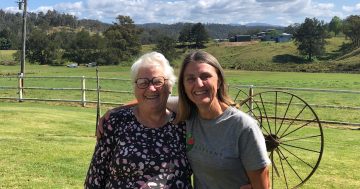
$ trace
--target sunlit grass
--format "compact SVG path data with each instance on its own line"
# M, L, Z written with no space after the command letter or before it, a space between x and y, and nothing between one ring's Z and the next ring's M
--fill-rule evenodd
M82 188L84 180L93 151L95 143L94 133L95 127L95 108L70 107L59 105L55 106L43 103L12 103L0 102L0 147L3 151L0 154L0 188ZM356 152L360 150L360 132L354 130L324 127L324 153L320 165L314 174L302 188L339 188L354 189L360 187L360 173L356 170L360 170L360 164L356 163L360 159L360 155ZM312 148L314 141L309 140L304 140L300 143L294 141L292 144ZM311 134L318 131L314 128L308 127L298 132L299 135ZM293 151L305 159L312 159L311 154L302 152L301 150ZM302 170L300 162L292 165Z

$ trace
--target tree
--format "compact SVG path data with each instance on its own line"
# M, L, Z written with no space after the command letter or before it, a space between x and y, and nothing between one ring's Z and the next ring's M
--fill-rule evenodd
M197 47L200 48L204 47L204 43L208 41L209 36L205 28L201 23L196 23L198 24L193 25L191 29L191 37L193 42L194 40L196 48Z
M335 16L334 16L330 22L329 25L329 31L335 32L334 33L336 37L340 32L342 29L342 21L339 17Z
M105 46L104 43L104 39L99 34L91 35L90 34L87 30L83 30L74 34L72 35L74 36L62 34L61 35L72 39L69 44L64 44L65 53L64 54L64 58L65 58L71 61L79 63L88 63L98 61L96 60L100 58L100 52L102 48L103 50Z
M292 24L284 28L284 32L290 34L294 35L295 34L297 29L299 28L300 24L296 23L294 24Z
M176 41L173 39L167 36L163 36L159 37L156 43L154 50L159 52L163 54L169 61L176 59L178 56L177 52L176 51Z
M11 39L12 37L11 30L8 28L4 28L4 29L0 31L0 50L7 50L11 48L13 44L12 43Z
M312 61L313 56L316 56L321 55L325 52L325 48L324 47L326 42L325 39L326 35L325 28L323 21L319 22L316 18L310 19L311 18L306 18L304 23L302 23L296 31L294 36L295 40L295 44L299 47L296 48L300 51L301 54L307 55L308 61Z
M343 25L343 31L346 36L350 38L354 47L360 47L360 16L358 15L351 15L345 19Z
M184 45L187 43L185 42L191 42L191 36L192 24L187 23L186 25L185 23L181 30L179 34L178 41Z
M10 40L6 38L0 37L0 50L7 50L11 48L11 42Z
M60 59L62 58L62 52L59 47L59 44L49 39L49 37L44 31L38 30L34 30L29 37L26 44L27 44L26 49L26 57L28 58L31 63L39 63L43 65L46 64L50 64L52 65L61 63Z
M124 16L120 15L116 18L118 22L108 28L104 33L105 37L107 40L107 52L108 60L110 64L119 64L120 61L125 60L129 60L132 56L136 55L140 52L141 46L140 39L140 35L142 31L141 29L136 27L133 21L129 16Z

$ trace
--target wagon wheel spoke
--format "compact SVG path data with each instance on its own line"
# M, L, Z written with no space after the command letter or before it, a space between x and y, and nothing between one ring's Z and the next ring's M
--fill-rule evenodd
M313 109L301 98L291 93L280 91L266 91L254 95L241 102L244 112L247 112L259 122L262 131L265 138L266 146L273 167L269 170L271 177L271 184L273 188L296 188L304 184L314 173L318 167L323 153L323 141L324 143L322 128L318 117Z
M276 90L275 95L275 117L274 126L275 128L274 133L278 132L277 131L277 115L278 101L278 93Z
M269 133L273 133L271 131L271 127L270 126L268 114L267 114L263 99L261 93L259 94L263 110L264 116L266 119L267 125L269 129Z
M255 108L251 108L249 104L245 103L245 104L248 109L245 111L244 112L248 114L252 115L252 117L258 121L260 123L261 123L260 116L256 114L255 110L260 111L259 107L256 106Z
M308 136L297 138L285 140L280 141L283 143L284 143L292 141L301 140L311 138L317 137L321 137L321 135L310 135L312 136Z
M284 147L281 148L285 150L288 152L302 162L312 168L314 168L310 163L306 162L302 159L293 153L289 150Z
M283 138L291 134L292 133L293 133L302 128L303 128L311 123L315 121L315 119L313 120L307 121L305 124L291 131L286 134L281 136L280 138Z
M280 131L283 124L286 116L288 112L290 106L293 99L293 96L291 96L291 98L287 104L288 104L285 111L283 116L282 119L280 126L280 127L277 131L276 129L276 134L277 136L279 131Z
M285 134L290 127L295 121L302 113L304 111L307 106L306 104L301 110L291 122L288 126L283 132L280 136L280 138Z
M271 135L270 131L268 131L264 126L263 128L263 124L262 117L263 117L259 106L258 106L257 102L252 102L252 98L250 97L239 104L243 107L245 104L246 109L242 108L242 110L250 115L258 122L260 126L267 135ZM249 104L251 103L252 105Z
M281 150L278 150L281 155L284 159L285 161L291 169L302 182L303 180L300 176L298 172L297 172L289 162L287 159L287 157L283 154Z
M280 154L278 148L276 151L279 157L280 163L282 170L284 180L286 184L286 188L289 188L288 185L287 177L286 176L284 167L283 162L284 159L287 159Z

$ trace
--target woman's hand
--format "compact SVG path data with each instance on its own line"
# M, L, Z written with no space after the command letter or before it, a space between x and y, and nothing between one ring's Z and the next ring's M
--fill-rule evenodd
M103 134L103 123L109 119L110 115L114 110L115 109L110 109L112 110L109 110L99 119L97 128L96 132L96 136L98 142L99 141Z

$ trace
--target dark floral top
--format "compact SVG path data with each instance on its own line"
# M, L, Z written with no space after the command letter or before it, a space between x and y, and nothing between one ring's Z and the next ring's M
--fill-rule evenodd
M172 120L165 125L159 128L148 128L139 123L133 113L133 108L127 108L111 114L109 120L104 123L104 132L103 136L96 146L86 179L84 184L85 188L105 188L128 189L126 188L137 189L154 188L158 189L177 188L181 189L192 188L190 179L191 171L189 163L186 157L185 130L184 122L175 126L172 122L176 114L172 114Z

